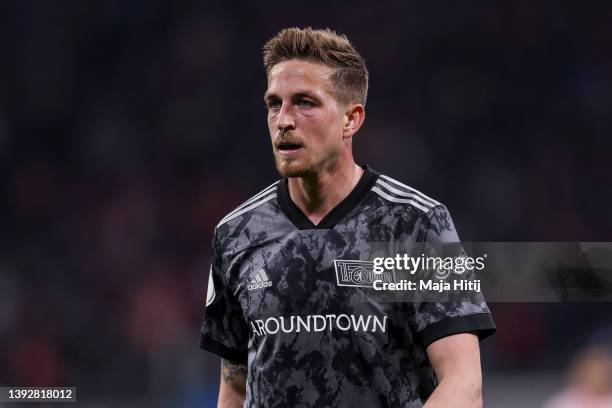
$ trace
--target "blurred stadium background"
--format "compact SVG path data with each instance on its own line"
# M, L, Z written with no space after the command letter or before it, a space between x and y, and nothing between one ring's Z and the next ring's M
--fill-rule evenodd
M198 349L199 331L213 226L226 213L276 178L262 100L266 84L259 51L265 41L285 26L330 27L347 34L366 59L371 75L366 124L356 139L357 159L408 183L447 204L464 241L609 241L611 236L612 4L539 1L434 3L357 1L347 5L322 0L299 3L132 0L54 1L24 0L0 2L0 175L2 226L0 233L0 385L77 385L80 407L214 406L219 378L219 359ZM491 304L499 332L482 344L486 407L538 407L562 386L569 359L589 344L612 345L611 304Z

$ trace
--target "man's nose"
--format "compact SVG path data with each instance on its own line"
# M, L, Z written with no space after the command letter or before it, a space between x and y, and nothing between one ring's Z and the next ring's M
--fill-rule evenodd
M279 130L284 131L295 128L295 121L293 116L293 112L291 108L288 104L283 104L279 113L277 125Z

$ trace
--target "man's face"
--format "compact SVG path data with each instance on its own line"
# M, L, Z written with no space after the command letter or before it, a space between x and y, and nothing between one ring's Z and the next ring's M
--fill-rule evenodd
M338 103L332 93L332 87L328 78L332 70L324 65L303 60L291 59L274 65L268 76L268 88L264 97L268 111L268 122L277 168L281 175L287 177L301 177L317 173L327 169L333 169L343 149L347 147L347 142L343 137L343 128L345 124L345 113L342 106Z

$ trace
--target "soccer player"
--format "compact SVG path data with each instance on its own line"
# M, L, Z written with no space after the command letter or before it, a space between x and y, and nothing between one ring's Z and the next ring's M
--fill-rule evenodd
M285 28L263 46L268 87L264 97L268 112L268 124L277 169L284 178L269 186L224 217L215 228L212 260L200 346L222 357L219 407L422 407L476 407L482 404L479 341L496 330L488 308L482 297L469 302L387 302L363 295L374 283L363 270L354 270L349 281L342 267L348 262L363 262L370 242L458 242L458 237L446 206L410 187L354 161L351 141L364 122L368 75L364 61L346 37L329 30Z

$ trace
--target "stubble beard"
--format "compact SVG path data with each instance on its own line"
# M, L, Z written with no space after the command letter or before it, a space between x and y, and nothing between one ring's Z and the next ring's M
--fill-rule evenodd
M314 167L312 162L309 158L304 160L286 159L280 158L275 155L275 162L278 173L283 177L307 177L314 174Z
M301 159L288 159L280 157L275 154L275 162L277 170L282 177L293 177L310 178L322 172L331 171L337 166L340 158L340 150L333 149L335 150L328 151L324 158L315 162L313 161L312 157L308 157Z

